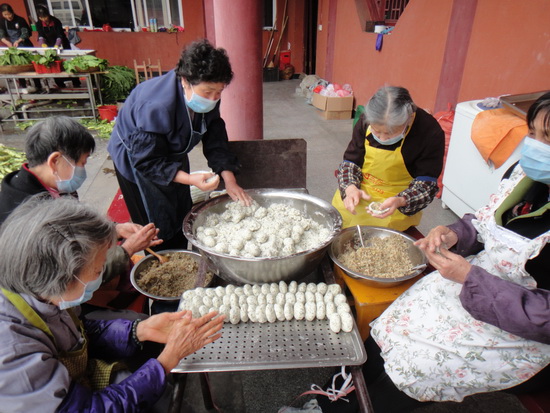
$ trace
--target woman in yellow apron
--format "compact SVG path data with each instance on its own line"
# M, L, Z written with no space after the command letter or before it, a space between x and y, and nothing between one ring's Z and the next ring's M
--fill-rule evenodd
M87 300L100 285L107 252L115 238L114 224L99 213L74 199L35 198L15 209L0 228L0 383L0 411L5 412L88 412L107 411L115 413L147 411L162 397L167 386L166 375L185 357L220 337L224 317L211 318L218 314L214 312L196 320L186 311L153 315L145 320L96 320L76 317L80 304ZM143 341L151 341L166 344L158 357L147 359L134 373L128 371L116 361L130 359L135 362Z
M339 188L334 195L332 203L342 215L344 228L357 225L381 226L403 231L420 223L422 209L431 203L438 190L437 179L442 170L444 150L444 132L434 118L424 110L416 107L408 91L401 87L385 86L378 90L365 106L364 114L354 127L353 135L339 167L337 175Z

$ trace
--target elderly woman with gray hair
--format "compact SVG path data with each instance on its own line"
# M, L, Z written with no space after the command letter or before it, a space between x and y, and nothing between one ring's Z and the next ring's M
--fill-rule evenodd
M355 126L351 140L344 154L343 160L338 169L337 175L339 188L334 195L332 202L342 215L344 228L359 225L382 226L402 231L420 223L421 211L432 202L438 190L437 179L442 170L444 151L444 132L435 119L429 114L415 105L407 89L400 87L386 86L379 89L365 106L365 112Z
M2 411L119 412L148 411L165 392L167 374L178 364L179 360L219 338L224 318L213 312L195 320L187 311L158 314L140 322L122 319L105 321L81 319L77 316L78 305L89 297L100 284L107 251L115 240L114 224L102 215L72 199L46 199L33 197L15 210L0 228L0 386L0 406ZM116 360L137 357L144 341L149 341L166 344L158 357L149 359L133 373L123 369Z

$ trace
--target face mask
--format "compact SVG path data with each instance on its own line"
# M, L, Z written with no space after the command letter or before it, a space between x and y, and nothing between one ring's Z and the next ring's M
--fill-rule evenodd
M406 126L402 133L399 135L395 137L391 138L387 140L382 140L377 137L371 130L371 134L372 136L378 143L382 145L389 146L394 144L398 142L404 138L405 132L408 126Z
M550 185L550 145L545 144L532 138L527 138L524 142L519 163L528 177L535 181Z
M69 308L78 306L88 301L92 298L93 294L100 286L102 282L102 273L97 279L88 283L82 282L79 278L75 276L78 281L85 286L85 288L81 296L77 299L69 301L64 301L62 298L59 304L59 308L62 310Z
M73 173L72 177L68 180L57 180L57 188L59 192L66 193L71 193L76 191L83 183L87 177L86 172L84 167L77 166L72 164L64 155L62 155L65 160L73 167Z
M212 111L215 107L219 100L211 100L201 96L195 93L192 84L191 86L192 92L192 96L190 100L187 99L184 92L184 98L186 103L188 107L196 113L206 113Z

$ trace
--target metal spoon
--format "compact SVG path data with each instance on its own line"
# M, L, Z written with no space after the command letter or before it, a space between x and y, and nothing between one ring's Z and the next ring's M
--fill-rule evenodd
M169 258L165 256L161 255L158 254L151 249L150 248L146 248L145 250L157 258L161 264L167 263L169 260Z
M365 247L362 235L361 230L359 225L357 225L357 229L359 236L362 247Z

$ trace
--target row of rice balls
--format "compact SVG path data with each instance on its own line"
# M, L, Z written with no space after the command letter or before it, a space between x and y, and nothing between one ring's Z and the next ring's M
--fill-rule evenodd
M225 287L207 288L196 288L183 293L180 308L192 311L195 318L216 311L226 316L226 321L235 324L242 322L272 323L277 321L304 320L311 321L328 319L331 331L337 333L341 331L350 332L353 328L353 317L346 298L338 284L312 283L298 283L294 281L287 283L283 281L277 283L267 283L259 285L246 285L239 287L231 284Z

